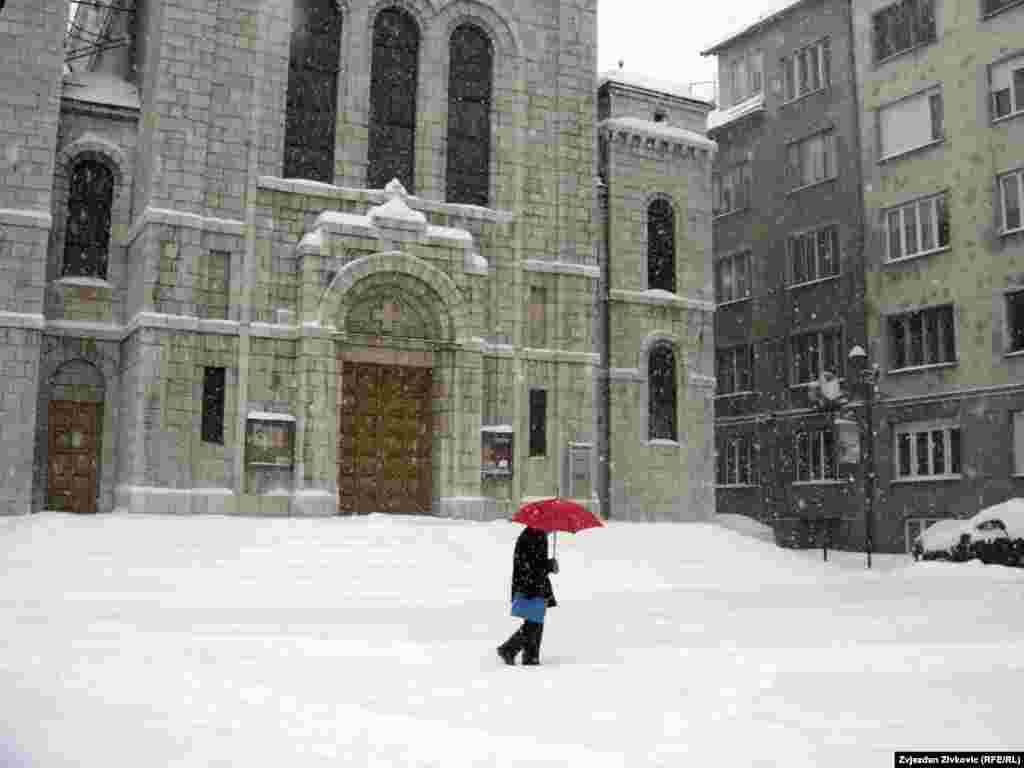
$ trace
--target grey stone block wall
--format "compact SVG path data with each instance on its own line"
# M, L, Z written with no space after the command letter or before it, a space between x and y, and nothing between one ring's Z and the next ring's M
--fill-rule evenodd
M41 332L37 330L0 327L0 435L0 450L4 459L0 462L0 515L22 514L30 512L33 471L34 422L36 411L36 400Z

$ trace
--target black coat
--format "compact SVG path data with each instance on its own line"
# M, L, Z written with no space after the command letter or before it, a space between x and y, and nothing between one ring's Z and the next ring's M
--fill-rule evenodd
M553 561L548 558L547 549L547 538L545 532L532 528L525 528L519 536L515 545L511 591L513 595L519 593L528 598L544 597L549 608L557 605L554 595L552 585L548 574L553 571Z

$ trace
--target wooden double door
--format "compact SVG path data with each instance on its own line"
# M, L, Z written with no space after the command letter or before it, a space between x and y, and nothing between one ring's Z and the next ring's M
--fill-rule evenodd
M339 514L352 514L378 512L408 514L428 514L431 510L432 488L432 368L343 361L339 391L338 473Z
M60 400L52 400L49 405L47 508L52 510L82 513L93 513L97 512L100 420L100 404L94 403Z

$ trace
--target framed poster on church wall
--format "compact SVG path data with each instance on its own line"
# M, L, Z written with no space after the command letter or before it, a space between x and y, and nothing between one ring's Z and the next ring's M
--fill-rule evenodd
M483 477L511 477L513 473L514 441L514 434L510 426L481 427L481 443L482 447L481 470Z

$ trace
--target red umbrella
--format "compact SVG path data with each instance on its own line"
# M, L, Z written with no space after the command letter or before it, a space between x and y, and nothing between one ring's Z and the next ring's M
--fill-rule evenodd
M554 498L525 503L511 520L547 532L563 531L573 533L589 528L603 527L603 522L584 507L567 499Z

